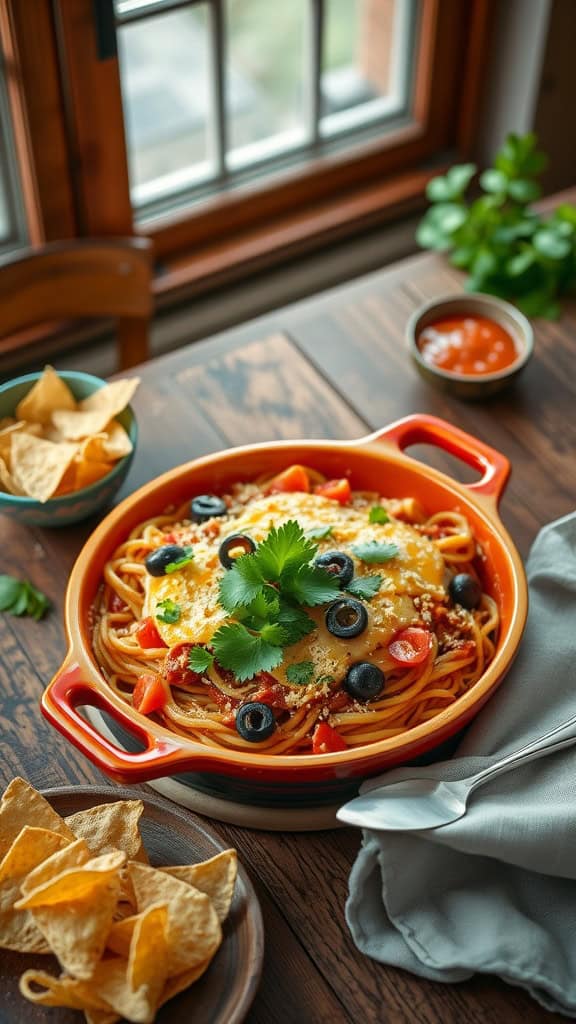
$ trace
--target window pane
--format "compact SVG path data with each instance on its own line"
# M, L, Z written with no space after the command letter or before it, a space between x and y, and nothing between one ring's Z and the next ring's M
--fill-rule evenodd
M308 78L308 0L291 0L285 3L275 3L268 0L225 0L227 46L226 63L229 167L244 166L264 157L284 152L305 141L307 136L307 113L310 89Z
M118 31L120 65L127 137L130 178L134 204L138 206L181 191L209 178L214 172L213 132L214 122L210 67L210 29L208 4L197 5L122 25Z
M358 127L377 118L400 113L406 108L413 58L412 24L414 19L414 0L325 0L325 18L321 86L321 134L328 135Z
M26 223L21 193L16 153L12 131L12 124L5 78L5 68L0 66L0 251L8 252L24 245L27 239Z

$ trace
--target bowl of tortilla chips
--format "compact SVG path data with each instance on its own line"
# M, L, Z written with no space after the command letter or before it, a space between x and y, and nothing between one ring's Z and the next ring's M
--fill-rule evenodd
M139 382L136 377L109 382L80 371L56 371L48 365L43 372L31 373L0 385L0 511L28 525L61 526L85 519L108 505L126 477L134 454L137 438L137 424L130 402Z

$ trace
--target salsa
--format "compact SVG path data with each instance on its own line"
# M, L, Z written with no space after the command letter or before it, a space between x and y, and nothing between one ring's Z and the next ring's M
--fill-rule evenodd
M517 361L519 353L512 337L504 328L494 321L487 318L470 315L439 320L427 326L420 334L418 340L418 347L425 362L443 371L475 376L497 372L511 365Z

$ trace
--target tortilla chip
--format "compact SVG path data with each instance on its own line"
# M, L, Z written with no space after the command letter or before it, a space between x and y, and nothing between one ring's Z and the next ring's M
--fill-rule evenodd
M18 485L14 479L5 460L0 455L0 484L3 492L19 496L25 496L25 492Z
M160 869L165 873L190 885L209 896L214 906L220 923L224 921L229 911L233 895L237 872L237 855L235 849L229 849L204 862L191 865L167 867Z
M50 951L48 944L37 927L30 911L25 909L15 909L14 904L20 896L20 886L28 874L47 858L67 845L70 841L63 836L46 829L25 826L11 845L0 864L0 947L24 952L45 953Z
M79 409L85 412L100 411L104 410L108 412L108 422L125 409L130 402L140 382L140 378L134 377L114 381L95 391L79 403Z
M133 859L142 851L142 842L138 825L144 806L141 800L124 800L93 806L69 816L64 819L67 826L78 838L84 839L93 855L106 853L121 849L128 859Z
M111 1013L110 1009L89 983L66 975L56 978L41 970L27 970L21 977L19 983L20 991L27 999L36 1004L46 1006L64 1007L81 1010L86 1009Z
M120 413L129 403L139 383L139 377L115 381L96 391L81 402L76 410L54 410L50 421L67 441L81 440L90 436L102 433L114 417Z
M149 866L131 862L127 866L133 884L139 913L154 904L166 903L168 907L168 944L170 952L169 978L192 968L214 955L222 940L222 933L216 912L209 897L183 882Z
M14 840L25 826L33 823L35 827L44 828L63 836L71 841L75 839L74 834L52 807L49 802L26 781L17 776L7 787L0 802L0 859L4 857Z
M12 434L11 449L12 474L17 485L23 489L27 495L43 503L53 495L77 451L77 445L64 442L58 444L24 433L16 433Z
M16 407L16 419L49 425L51 421L52 413L56 410L73 410L77 408L77 404L67 384L62 380L51 366L47 366L43 373Z
M29 873L22 883L21 888L22 896L26 896L43 887L55 878L72 869L82 867L90 858L90 852L84 840L74 838L62 849L55 852Z
M81 866L62 873L22 898L14 906L32 910L35 922L64 969L76 977L86 980L92 976L105 948L107 935L111 927L120 889L119 868L125 863L125 855L120 851L93 858Z
M169 952L167 940L168 912L165 904L151 906L134 920L128 958L101 961L96 970L94 980L99 993L114 1009L132 1021L146 1023L153 1021L160 996L164 989L167 975Z
M132 442L127 432L121 424L116 420L112 420L108 425L105 433L105 437L103 441L103 453L106 459L116 460L126 456L132 451L133 447Z

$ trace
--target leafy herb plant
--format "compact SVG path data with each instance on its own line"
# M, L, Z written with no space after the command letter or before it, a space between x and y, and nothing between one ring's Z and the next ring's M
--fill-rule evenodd
M483 171L478 180L483 194L469 202L464 196L478 170L474 164L455 165L443 176L431 179L426 192L432 204L418 228L417 239L421 247L449 253L451 264L468 272L467 290L486 292L512 300L526 315L554 318L559 315L558 297L573 289L576 284L576 206L562 203L547 219L540 216L529 207L542 193L537 179L547 163L545 155L537 149L537 138L532 133L522 136L510 134L495 158L493 167Z
M27 580L21 580L3 573L0 577L0 612L7 612L16 616L28 615L37 620L41 619L50 607L50 603L47 597Z

